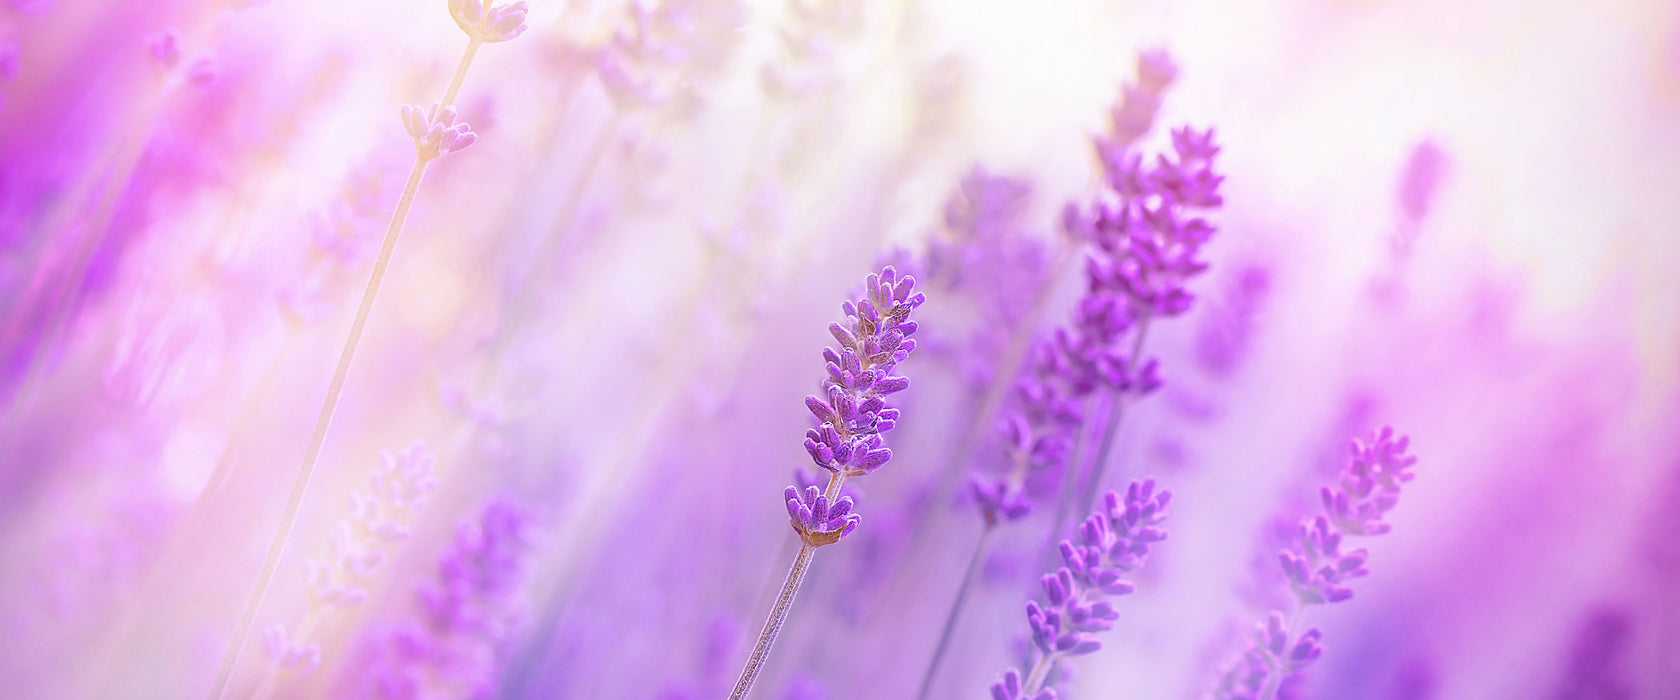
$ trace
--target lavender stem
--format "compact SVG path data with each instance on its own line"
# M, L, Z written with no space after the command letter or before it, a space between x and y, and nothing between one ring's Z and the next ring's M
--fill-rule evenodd
M257 580L242 611L239 624L226 652L209 696L213 700L222 696L274 575L318 459L355 352L402 228L414 200L429 159L417 155L397 207L384 237L384 241L339 359L320 412L301 467L298 472L280 523L270 544Z
M1091 509L1097 492L1101 487L1103 474L1109 461L1110 452L1125 411L1124 395L1115 394L1112 414L1099 444L1095 459L1092 465L1090 478L1080 492L1080 503L1077 512L1086 512ZM1128 361L1134 368L1138 366L1143 345L1149 324L1150 316L1144 315L1139 320L1133 346Z
M996 528L995 522L988 522L976 541L960 585L945 620L939 641L926 669L916 697L922 700L928 698L940 664L947 650L962 608L968 594L977 578L979 564L988 548L990 536Z
M1023 685L1023 694L1028 697L1040 690L1045 679L1048 675L1056 660L1056 653L1041 653L1037 661L1029 673Z
M769 652L791 609L791 605L809 569L816 548L803 540L782 588L748 659L730 696L730 700L742 700L746 698L768 658ZM837 497L845 477L841 472L831 473L824 495L831 500Z
M478 49L484 43L477 35L470 35L468 46L465 50L443 98L440 104L445 107L451 106L455 101L461 88L468 69L474 58Z

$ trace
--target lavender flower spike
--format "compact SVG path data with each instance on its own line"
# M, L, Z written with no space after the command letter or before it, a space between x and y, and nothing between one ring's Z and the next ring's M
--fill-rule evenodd
M1343 549L1343 539L1349 536L1372 536L1388 532L1391 526L1381 519L1396 506L1401 486L1415 477L1409 470L1417 459L1406 453L1410 439L1397 436L1386 426L1365 441L1354 440L1349 460L1336 484L1323 486L1320 496L1326 514L1304 520L1300 526L1300 545L1279 552L1279 562L1299 604L1292 618L1286 620L1283 611L1271 610L1265 622L1258 625L1248 648L1227 666L1207 698L1214 700L1272 700L1323 652L1321 630L1312 626L1297 636L1294 632L1307 606L1341 602L1353 598L1353 591L1346 581L1368 575L1366 549Z
M830 323L829 330L842 348L824 348L828 377L825 381L826 398L807 396L806 407L821 424L807 431L804 445L816 465L841 478L870 474L891 459L891 452L884 447L883 435L894 427L899 411L886 405L885 397L909 387L908 379L892 374L896 364L903 361L915 348L916 323L908 320L909 313L926 301L923 294L914 292L914 278L907 276L899 277L890 265L879 274L871 274L866 281L866 298L856 303L844 302L845 323Z
M866 279L864 299L842 303L845 319L828 327L841 349L824 348L828 377L822 382L826 398L807 396L806 407L820 425L807 431L804 446L815 463L829 472L826 486L789 487L783 492L791 526L802 542L780 593L729 698L739 700L747 697L789 612L817 548L833 544L855 531L860 521L853 497L840 495L845 478L870 474L891 460L883 436L893 428L899 414L885 402L887 396L907 389L909 380L894 374L897 364L904 361L915 348L916 323L908 318L925 301L925 295L915 291L915 279L888 266Z
M1029 601L1025 607L1036 659L1025 674L1015 668L1007 671L1001 680L991 686L993 700L1054 700L1057 696L1049 681L1054 664L1063 658L1090 654L1102 648L1094 633L1111 629L1119 611L1105 598L1133 593L1135 586L1124 577L1143 565L1152 545L1166 539L1167 533L1158 526L1165 520L1172 493L1166 490L1156 491L1153 478L1131 482L1123 498L1112 490L1105 495L1103 507L1088 517L1080 527L1078 540L1064 540L1058 545L1064 565L1041 579L1046 602Z
M527 29L526 18L529 8L528 3L523 0L507 5L485 8L479 0L449 0L450 14L460 28L476 42L489 43L505 42L517 37Z
M478 139L465 121L457 121L458 116L454 107L435 104L429 111L417 106L404 104L401 111L405 127L413 139L417 150L417 157L423 160L429 160L468 148Z

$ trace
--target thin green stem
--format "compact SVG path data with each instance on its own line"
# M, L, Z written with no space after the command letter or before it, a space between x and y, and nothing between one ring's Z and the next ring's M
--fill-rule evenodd
M808 572L816 547L803 541L778 596L730 696L730 700L742 700L748 696L768 657L771 647L785 623L793 601ZM826 497L831 501L837 496L845 476L839 472L830 476L825 492Z
M271 541L257 580L242 611L239 624L224 656L209 698L216 700L222 696L272 580L317 462L355 352L402 228L414 200L429 159L417 155L395 212L386 231L382 247L342 350L301 466L295 478L285 511Z
M941 635L924 674L916 697L923 700L928 698L940 664L948 648L967 596L977 578L979 565L989 547L990 536L997 526L989 521L985 526L976 542L964 572L962 581L953 600L942 629Z

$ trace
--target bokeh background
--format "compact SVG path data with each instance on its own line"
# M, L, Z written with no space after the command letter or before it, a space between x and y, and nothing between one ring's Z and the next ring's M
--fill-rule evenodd
M1150 328L1165 387L1127 411L1108 474L1111 486L1148 474L1178 494L1161 544L1100 653L1072 662L1063 697L1199 698L1280 589L1266 574L1278 530L1309 511L1352 439L1386 423L1411 436L1420 463L1352 601L1312 611L1328 649L1301 689L1310 698L1674 698L1680 689L1680 7L1670 2L792 0L534 1L524 36L480 50L457 104L479 142L431 163L372 313L316 472L226 696L703 698L726 695L795 548L780 495L808 459L800 443L838 307L882 261L918 270L951 246L993 255L947 212L983 209L1045 291L1024 319L996 328L995 286L930 278L891 465L858 484L862 529L820 555L755 696L889 699L913 696L981 523L960 484L997 446L979 397L1016 374L969 340L1033 335L1065 322L1082 285L1078 250L1059 230L1063 204L1090 200L1102 181L1090 146L1145 49L1167 50L1180 69L1141 148L1153 153L1180 123L1218 129L1225 198L1192 311ZM0 695L22 698L180 698L207 694L280 519L336 359L413 156L398 106L436 101L467 41L443 0L237 2L8 0L0 3ZM1044 512L1004 530L982 568L932 696L977 698L1014 660L1050 519ZM309 594L308 560L331 561L384 459L418 469L430 453L437 485L362 583L365 601L324 611ZM466 551L494 564L452 660L393 686L429 601ZM274 671L263 631L309 619L319 661ZM151 47L164 30L178 31L180 58L161 62Z

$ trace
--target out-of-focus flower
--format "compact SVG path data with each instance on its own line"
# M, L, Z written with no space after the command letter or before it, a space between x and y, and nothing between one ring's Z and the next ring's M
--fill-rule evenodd
M1368 574L1366 549L1342 550L1342 537L1379 535L1388 532L1391 526L1381 520L1397 503L1401 486L1415 477L1409 470L1417 459L1407 453L1409 438L1397 436L1386 426L1365 441L1355 440L1338 483L1320 489L1325 514L1301 522L1299 546L1279 551L1278 559L1299 603L1294 618L1287 620L1283 611L1269 611L1266 621L1258 626L1248 647L1225 667L1208 697L1214 700L1268 700L1289 696L1279 690L1298 682L1299 674L1322 654L1322 631L1313 626L1296 635L1295 629L1307 606L1351 600L1353 592L1344 582Z
M384 696L401 700L436 697L494 697L499 683L498 670L507 642L522 620L523 607L518 595L525 578L526 560L530 547L530 517L521 508L506 500L492 500L473 517L460 523L451 544L438 560L435 577L419 586L420 620L402 627L384 639L386 663L371 670L374 684Z
M457 24L469 37L484 43L504 42L517 37L527 29L526 19L529 9L528 3L522 0L509 4L486 8L480 0L449 0L450 14Z
M148 35L146 39L146 43L153 65L162 71L166 72L174 69L179 62L181 55L181 33L175 28L171 27Z
M1153 478L1131 482L1123 498L1113 491L1106 494L1103 508L1086 519L1080 528L1077 540L1063 540L1058 546L1064 565L1040 580L1046 602L1028 601L1026 610L1036 661L1024 672L1010 668L1001 680L990 686L994 700L1053 699L1057 695L1050 688L1052 667L1063 658L1093 653L1102 647L1095 633L1111 629L1119 613L1105 597L1132 594L1136 586L1124 577L1143 565L1152 545L1166 539L1167 533L1158 526L1165 520L1172 493L1166 490L1156 491Z
M417 106L404 104L402 108L402 115L405 126L414 141L420 159L428 160L462 150L474 144L478 138L465 121L457 121L457 113L454 107L435 104L429 111Z
M1634 619L1624 611L1613 607L1603 607L1594 610L1577 626L1564 670L1565 674L1549 698L1553 700L1628 700L1638 696L1627 678L1626 657L1633 635Z

